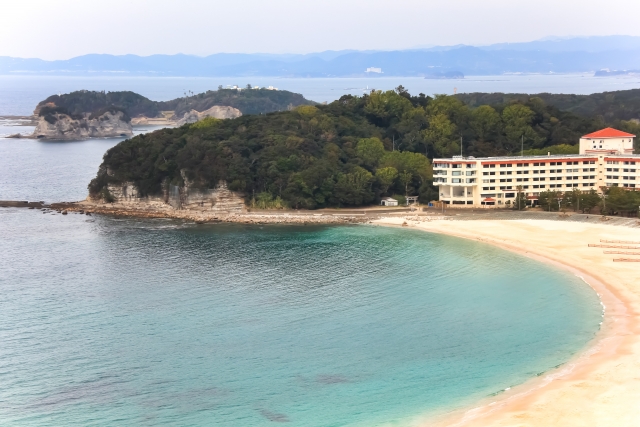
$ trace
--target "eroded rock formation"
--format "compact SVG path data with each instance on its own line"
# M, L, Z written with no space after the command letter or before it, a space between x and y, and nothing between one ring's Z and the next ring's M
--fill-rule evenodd
M183 118L177 121L177 127L187 123L194 123L207 117L212 117L220 119L227 119L236 118L242 116L242 113L238 109L228 106L214 106L204 111L200 112L193 110L184 114Z
M55 140L76 140L92 138L129 137L133 135L130 119L123 111L107 111L102 114L97 116L89 114L75 115L73 117L64 113L53 113L38 117L37 125L32 137L37 138Z

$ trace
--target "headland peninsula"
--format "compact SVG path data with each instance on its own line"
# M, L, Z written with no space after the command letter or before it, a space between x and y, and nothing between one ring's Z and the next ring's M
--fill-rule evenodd
M12 138L32 138L48 140L81 140L91 138L131 137L133 133L132 126L138 125L179 126L209 117L221 119L237 118L244 114L263 114L290 109L300 105L314 105L313 101L306 100L302 95L270 88L248 87L244 88L223 89L196 94L190 92L179 98L167 101L154 101L131 91L110 92L85 90L51 96L38 103L29 121L22 123L36 126L32 135L14 134Z

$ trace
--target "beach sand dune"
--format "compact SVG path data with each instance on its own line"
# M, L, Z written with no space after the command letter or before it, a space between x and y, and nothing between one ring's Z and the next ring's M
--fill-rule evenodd
M484 427L493 426L579 427L591 426L640 427L640 262L613 262L614 258L640 258L640 256L605 254L606 249L587 246L591 244L599 244L601 240L640 241L640 229L605 225L543 220L414 221L402 218L389 218L375 221L379 225L400 226L404 221L411 228L486 242L569 270L580 277L598 293L606 310L601 331L583 352L556 370L505 392L501 397L479 402L475 408L448 415L445 419L424 424L431 426L435 425Z

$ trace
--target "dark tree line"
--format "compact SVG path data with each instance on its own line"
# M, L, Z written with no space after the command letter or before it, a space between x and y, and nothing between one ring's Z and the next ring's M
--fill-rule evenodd
M131 117L143 116L150 117L159 117L162 111L174 111L176 116L181 117L187 112L193 109L200 112L217 105L237 108L244 114L264 114L277 111L284 111L300 105L315 105L313 101L306 100L302 95L286 91L282 91L262 89L238 90L234 89L220 89L216 91L208 91L204 93L187 96L168 101L153 101L139 94L129 91L106 92L102 91L77 91L67 94L51 96L40 102L36 108L35 114L43 115L43 110L51 109L53 104L61 112L71 115L76 115L116 109L124 112Z

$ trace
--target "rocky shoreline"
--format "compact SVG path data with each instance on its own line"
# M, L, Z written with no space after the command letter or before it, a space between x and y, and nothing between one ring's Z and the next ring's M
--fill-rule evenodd
M139 208L122 204L102 204L84 201L69 203L56 203L40 207L42 209L54 210L64 214L66 212L75 212L89 215L98 214L116 217L149 218L165 218L191 221L199 224L210 223L276 224L334 224L365 223L372 219L362 214L313 213L313 211L305 212L284 212L280 211L266 212L214 212L187 210L177 210L169 208Z

